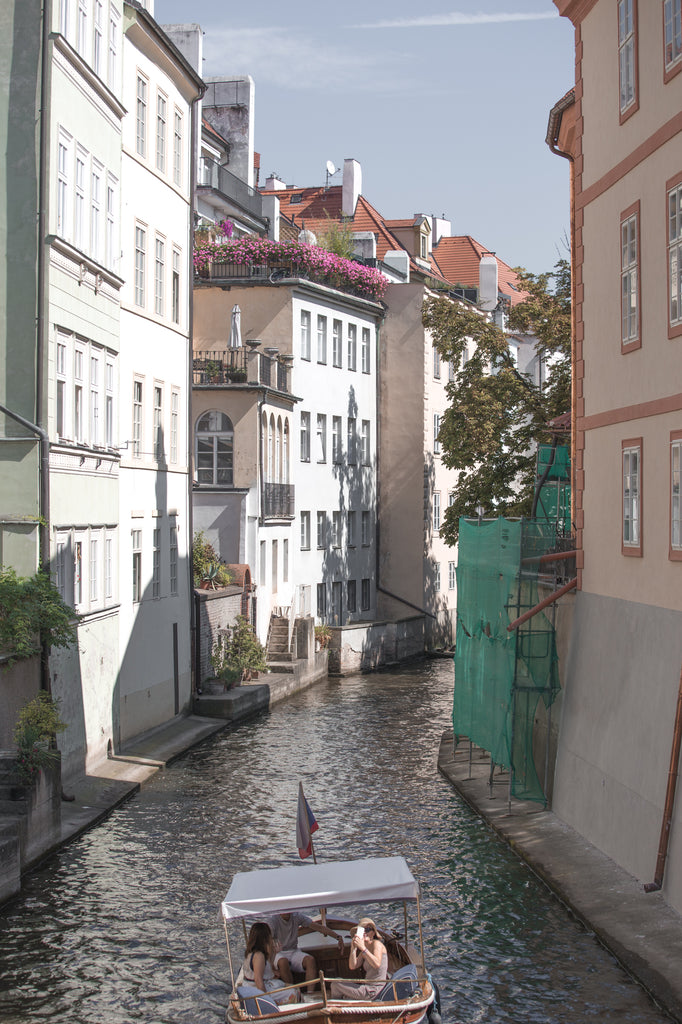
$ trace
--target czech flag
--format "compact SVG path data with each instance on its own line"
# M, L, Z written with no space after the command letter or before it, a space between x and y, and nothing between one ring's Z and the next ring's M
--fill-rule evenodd
M301 859L305 859L313 854L312 834L317 831L319 827L314 815L304 795L302 784L303 783L299 782L299 787L297 817L296 840L299 853Z

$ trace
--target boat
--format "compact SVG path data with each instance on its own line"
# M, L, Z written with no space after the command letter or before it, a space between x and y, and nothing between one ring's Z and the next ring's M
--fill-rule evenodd
M255 1019L285 1024L304 1021L309 1024L416 1024L428 1020L429 1024L440 1024L440 1003L438 989L425 967L418 884L403 857L383 857L238 872L221 906L233 987L226 1014L227 1024L238 1024ZM344 938L343 954L336 940L310 929L300 931L299 946L316 957L319 990L308 992L308 983L295 977L291 989L296 1001L277 1004L269 997L244 984L241 970L234 976L229 923L241 922L244 931L238 947L242 952L249 924L283 912L303 911L315 920L315 908L319 908L320 920ZM331 998L331 981L363 980L362 972L349 970L350 929L365 915L369 906L388 955L388 979L374 999ZM395 913L395 904L402 904L402 932L382 926L379 910ZM339 912L340 908L361 907L356 919ZM412 928L417 945L408 939L408 922Z

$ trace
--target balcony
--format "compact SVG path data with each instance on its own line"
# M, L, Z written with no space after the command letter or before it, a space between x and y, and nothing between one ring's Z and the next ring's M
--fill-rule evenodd
M244 347L203 353L193 359L193 385L206 385L213 384L220 385L246 383L248 378L247 363L248 352Z
M225 198L233 201L253 216L263 220L263 202L261 194L249 186L243 181L225 168L210 160L204 159L200 169L198 186L210 188L220 193Z
M270 519L293 518L295 514L295 488L293 484L265 483L263 487L263 519Z

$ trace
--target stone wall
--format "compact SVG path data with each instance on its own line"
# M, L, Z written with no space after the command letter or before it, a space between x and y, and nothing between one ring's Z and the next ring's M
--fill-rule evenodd
M196 600L195 610L197 617L197 641L198 651L195 657L197 662L196 684L199 689L204 682L214 676L211 658L212 649L220 631L235 624L242 607L242 587L231 586L216 590L195 590Z
M371 670L411 659L423 655L425 647L424 618L421 614L404 619L366 623L353 623L340 627L332 627L332 636L329 646L329 675L344 675Z

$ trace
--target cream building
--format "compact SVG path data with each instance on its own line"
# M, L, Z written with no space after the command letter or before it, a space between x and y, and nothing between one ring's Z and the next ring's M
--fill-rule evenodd
M554 790L554 811L642 882L660 881L657 854L662 834L668 841L662 893L678 911L682 910L682 803L665 806L674 735L682 654L682 544L680 505L680 470L682 451L682 397L680 387L682 324L682 45L680 0L638 3L633 0L555 0L560 13L573 21L576 31L576 89L553 109L548 140L553 149L573 159L574 203L575 394L574 403L575 493L579 580Z

